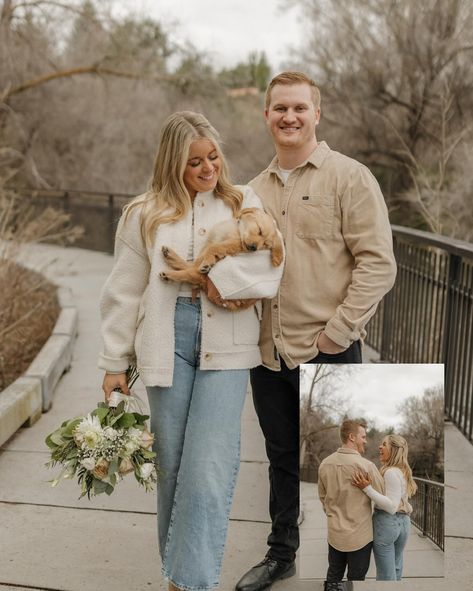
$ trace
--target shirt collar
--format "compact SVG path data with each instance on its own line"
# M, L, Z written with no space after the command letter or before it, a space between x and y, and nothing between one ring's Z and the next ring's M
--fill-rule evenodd
M304 167L309 163L313 165L316 168L320 168L322 165L325 159L331 150L328 145L325 141L320 141L315 149L306 160L296 167L295 169ZM273 173L279 176L280 172L279 168L279 164L277 154L271 162L267 169L268 173Z
M352 449L341 447L337 449L337 452L340 453L352 454L361 455L358 451Z

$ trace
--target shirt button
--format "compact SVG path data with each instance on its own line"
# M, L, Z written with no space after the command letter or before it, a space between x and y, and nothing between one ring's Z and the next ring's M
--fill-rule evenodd
M212 317L212 313L210 312L208 312L207 315L207 317L210 317L208 318Z
M273 307L273 309L277 310L278 308L278 304L274 304Z
M198 234L202 236L203 235L207 232L206 231L204 228L200 228L202 229L199 229Z
M283 217L284 216L286 212L284 209L282 212Z
M276 339L279 339L280 337L279 333L278 335L277 333L275 336Z
M200 207L203 207L204 206L204 202L202 201L200 201L199 204Z

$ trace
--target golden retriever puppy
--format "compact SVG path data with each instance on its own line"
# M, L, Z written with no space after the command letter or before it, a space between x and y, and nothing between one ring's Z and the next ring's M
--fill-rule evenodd
M274 266L279 266L283 260L283 249L282 240L277 230L275 222L271 216L259 208L246 208L241 210L236 217L217 224L211 228L206 243L201 251L193 262L186 261L169 248L163 247L162 252L172 270L159 273L163 280L177 281L190 283L194 287L205 289L207 283L205 275L209 273L214 264L219 260L228 255L235 255L242 252L249 252L267 249L271 250L271 261Z

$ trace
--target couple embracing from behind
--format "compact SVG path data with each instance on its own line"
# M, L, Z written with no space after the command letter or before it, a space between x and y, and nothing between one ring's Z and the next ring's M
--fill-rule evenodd
M125 209L117 229L114 266L101 295L103 349L98 364L105 372L103 387L106 400L116 386L127 392L125 371L135 359L148 395L160 475L158 486L158 539L163 573L171 590L202 591L218 587L230 510L239 464L241 412L250 376L254 404L265 439L269 461L271 529L266 557L236 582L237 591L258 591L295 574L295 555L299 545L299 363L360 363L364 328L384 294L393 286L396 269L392 249L392 237L385 202L375 178L365 166L317 141L315 131L320 119L320 93L314 81L301 72L284 72L272 79L266 92L264 115L277 152L271 164L247 186L233 186L217 132L203 115L186 111L172 114L163 126L150 190L133 200ZM262 208L273 217L285 245L285 263L274 267L269 250L258 250L224 258L213 266L197 295L190 284L162 281L169 269L165 254L171 250L187 262L196 260L215 224L236 218L244 208Z

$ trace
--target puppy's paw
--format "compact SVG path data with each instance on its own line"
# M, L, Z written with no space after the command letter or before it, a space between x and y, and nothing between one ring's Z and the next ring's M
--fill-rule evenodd
M211 264L207 264L203 263L199 268L199 272L202 274L206 274L205 275L209 273L212 267L212 265Z
M160 271L159 276L162 280L167 282L171 280L170 279L166 272L161 272Z
M272 265L276 267L280 265L282 265L281 264L283 260L283 253L278 251L272 251L271 254L271 259Z

